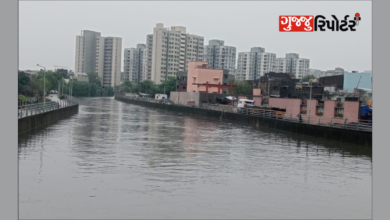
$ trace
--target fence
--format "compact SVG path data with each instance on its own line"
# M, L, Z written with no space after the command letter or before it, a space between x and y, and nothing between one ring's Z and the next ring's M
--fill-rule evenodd
M332 117L317 115L311 115L291 113L261 109L251 108L247 108L243 109L239 109L237 113L256 116L258 117L273 118L277 120L285 120L289 121L315 125L321 126L343 128L343 129L356 130L367 131L372 132L372 120L365 120L346 118L336 117Z
M75 105L78 105L79 101L77 98L68 95L64 95L65 99L60 100L56 102L54 101L48 101L32 104L19 105L18 108L18 117L19 119L33 115L39 114L50 111Z
M346 118L336 117L332 117L317 115L313 115L299 114L293 113L268 110L264 108L244 108L238 109L233 106L228 106L228 108L225 108L220 105L214 104L201 104L197 107L193 105L188 105L176 104L169 100L156 100L152 98L140 97L128 97L118 95L123 98L128 99L140 100L148 102L180 106L191 106L195 108L214 110L250 115L257 117L272 118L276 120L283 120L300 123L309 124L328 127L334 127L351 130L356 130L372 132L372 120L365 120Z

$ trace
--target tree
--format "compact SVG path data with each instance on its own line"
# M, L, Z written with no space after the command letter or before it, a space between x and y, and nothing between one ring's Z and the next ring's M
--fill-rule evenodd
M233 83L233 93L236 94L249 95L251 93L252 89L252 88L248 82L244 80L235 80Z
M34 80L33 82L32 80L28 86L27 95L31 97L40 95L41 94L43 93L39 93L39 87L38 83Z
M25 93L28 93L28 88L31 81L30 78L27 73L23 72L24 71L19 71L18 74L18 94L23 94L28 95Z
M89 86L89 96L94 97L98 95L97 92L97 85L94 83L90 83Z
M38 78L37 81L39 92L39 94L43 94L44 89L45 87L45 92L46 94L50 91L51 85L50 81L46 79L45 80L42 76L42 78Z
M74 81L73 83L72 96L79 97L88 97L89 95L89 84L85 83L81 83L77 81Z
M153 81L149 80L145 80L141 82L138 85L138 91L140 92L149 94L153 94L153 95L159 92L159 88L155 85Z
M317 78L313 75L306 75L306 76L302 78L303 83L304 82L308 82L310 79L314 79Z
M114 95L114 91L113 87L109 86L102 88L102 96L112 96Z
M176 78L171 76L170 76L167 81L165 81L161 84L159 85L159 89L161 94L165 94L169 95L171 91L176 91Z
M132 86L133 86L131 82L127 80L123 82L122 87L123 91L127 93L133 92Z
M96 73L87 73L89 80L90 83L95 82L99 82L100 85L100 80L98 78L98 74Z

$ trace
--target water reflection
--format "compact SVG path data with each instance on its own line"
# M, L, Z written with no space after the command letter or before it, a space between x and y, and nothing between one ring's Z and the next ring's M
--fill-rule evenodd
M43 127L19 136L20 218L69 218L69 209L75 218L178 218L263 218L371 218L371 149L303 135L293 134L264 127L257 128L215 119L201 119L179 113L167 112L118 102L110 98L82 99L78 115L58 121L47 127Z

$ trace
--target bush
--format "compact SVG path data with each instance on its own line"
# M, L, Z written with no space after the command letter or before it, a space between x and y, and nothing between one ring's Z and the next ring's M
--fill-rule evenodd
M59 100L60 98L61 100L65 98L65 96L63 94L59 96Z
M23 102L27 102L28 100L25 96L21 95L18 96L18 100L19 100Z

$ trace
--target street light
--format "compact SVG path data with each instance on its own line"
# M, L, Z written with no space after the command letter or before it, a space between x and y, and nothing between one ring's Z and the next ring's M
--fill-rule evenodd
M43 98L45 104L45 92L46 94L45 87L45 79L46 67L40 66L42 65L37 64L37 66L45 68L44 69L44 85Z

